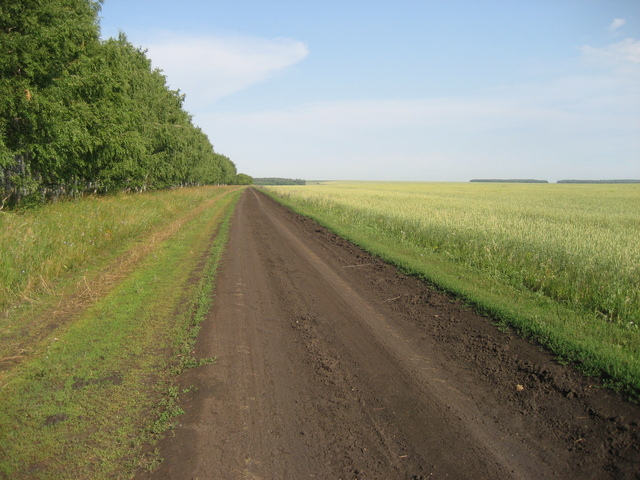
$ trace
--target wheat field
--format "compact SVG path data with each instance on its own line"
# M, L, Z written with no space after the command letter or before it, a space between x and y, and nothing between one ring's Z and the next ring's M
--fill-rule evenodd
M329 214L344 224L370 231L373 235L393 237L400 247L404 244L419 248L421 256L435 255L445 257L519 288L529 290L626 328L636 329L640 311L640 185L511 184L455 183L329 182L321 185L269 187L270 191L297 205L306 205Z

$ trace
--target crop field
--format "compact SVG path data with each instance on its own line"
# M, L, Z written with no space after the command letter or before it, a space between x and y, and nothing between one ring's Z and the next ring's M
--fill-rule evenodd
M566 358L576 360L587 370L604 371L607 378L625 379L623 383L640 383L639 352L640 288L640 189L638 185L491 184L436 183L329 182L321 185L269 187L268 192L304 214L312 216L342 235L444 288L458 294L507 323L538 339Z

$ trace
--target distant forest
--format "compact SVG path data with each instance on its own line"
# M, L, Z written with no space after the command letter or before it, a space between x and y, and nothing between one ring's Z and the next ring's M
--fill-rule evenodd
M306 180L299 179L279 178L253 178L254 185L306 185Z
M619 180L560 180L556 183L569 183L590 184L623 184L640 183L640 180L626 179L621 179Z
M640 183L640 180L624 179L619 180L560 180L556 183L590 184L625 184ZM520 179L474 179L469 181L472 182L504 183L550 183L546 180Z
M246 176L238 178L235 164L227 157L216 152L207 136L192 123L192 118L183 108L184 96L178 91L170 90L162 73L152 67L145 51L133 46L122 33L117 39L100 40L98 15L102 0L1 0L0 5L0 208L27 200L34 201L89 192L102 193L121 190L136 191L182 186L247 182Z
M546 180L524 179L474 179L469 182L478 182L499 183L550 183Z

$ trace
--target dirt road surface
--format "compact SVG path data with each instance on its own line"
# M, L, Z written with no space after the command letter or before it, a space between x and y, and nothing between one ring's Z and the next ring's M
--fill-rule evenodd
M230 243L219 273L214 306L197 340L197 357L217 356L219 363L192 370L182 378L183 386L197 386L183 398L184 414L173 436L160 443L160 454L165 460L153 474L141 473L138 478L205 479L621 479L640 478L640 409L617 395L593 385L536 346L510 332L500 331L487 319L364 252L303 217L297 215L250 188L243 194L233 218Z

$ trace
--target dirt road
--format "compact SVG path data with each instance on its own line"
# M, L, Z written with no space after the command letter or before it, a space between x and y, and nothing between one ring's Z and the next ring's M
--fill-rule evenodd
M138 478L203 479L557 479L640 478L640 409L606 390L596 388L573 371L554 362L552 357L510 332L501 332L488 320L356 248L307 219L293 213L253 189L246 190L233 217L230 244L219 273L214 306L197 342L197 357L218 356L218 363L189 371L182 383L198 387L184 396L184 414L174 436L159 444L164 462L153 474L140 474Z

